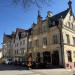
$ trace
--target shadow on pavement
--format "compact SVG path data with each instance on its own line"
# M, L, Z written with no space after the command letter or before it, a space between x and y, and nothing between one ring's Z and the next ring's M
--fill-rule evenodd
M10 65L0 64L0 71L11 70L30 70L26 67L24 67L17 65Z
M11 70L29 70L29 68L20 66L18 65L12 65L0 64L0 71ZM41 65L39 67L35 66L37 67L33 66L32 69L59 69L64 67L51 66L47 66Z

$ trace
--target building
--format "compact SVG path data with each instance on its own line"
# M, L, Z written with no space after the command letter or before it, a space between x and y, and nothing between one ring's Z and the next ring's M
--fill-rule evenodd
M24 60L25 61L27 57L27 42L28 38L27 38L29 34L29 30L26 30L19 28L18 27L14 33L13 31L11 35L4 34L3 39L3 52L2 50L3 55L3 59L12 59L14 61L23 61Z
M30 56L29 59L31 59L32 62L45 63L52 64L50 65L57 66L61 66L70 68L75 67L75 19L72 9L72 2L73 1L69 0L68 5L69 7L65 10L55 15L51 15L53 14L49 11L47 16L45 20L42 20L42 18L39 12L38 11L37 24L35 24L33 23L31 34L29 37L29 48L28 46L29 56Z
M12 57L12 51L11 44L12 36L10 35L8 35L4 33L3 40L3 48L2 52L3 56L4 59L8 59Z
M12 45L13 49L12 47L13 51L13 60L16 61L26 61L27 55L27 46L28 34L28 30L20 29L22 28L18 28L17 27L16 32L14 32L12 40Z
M33 62L40 63L44 63L49 64L53 66L59 66L57 67L61 66L67 68L74 68L75 66L75 18L74 14L72 10L72 2L73 1L69 0L68 4L68 8L65 10L55 15L51 14L53 13L49 11L45 20L42 20L42 18L38 10L37 24L33 23L32 26L32 28L28 30L26 30L18 28L17 27L16 32L13 32L11 36L7 35L4 35L3 42L4 43L3 48L3 56L6 57L10 57L10 56L12 57L14 61L23 61L21 60L29 61L29 65L30 64Z
M2 59L2 48L0 48L0 59Z

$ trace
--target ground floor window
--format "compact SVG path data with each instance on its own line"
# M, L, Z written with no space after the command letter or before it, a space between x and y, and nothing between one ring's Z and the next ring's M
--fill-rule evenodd
M51 63L51 53L46 51L47 52L43 52L43 62L47 63Z
M72 62L71 51L67 51L67 55L69 63L70 62Z
M74 59L75 57L75 50L73 53Z

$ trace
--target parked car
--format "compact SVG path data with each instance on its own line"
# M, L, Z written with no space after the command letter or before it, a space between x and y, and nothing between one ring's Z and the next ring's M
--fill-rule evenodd
M22 61L21 64L21 66L27 67L27 62L26 61Z
M19 61L15 60L14 63L14 65L19 65L21 63Z
M14 62L10 59L4 59L3 62L3 64L12 64Z

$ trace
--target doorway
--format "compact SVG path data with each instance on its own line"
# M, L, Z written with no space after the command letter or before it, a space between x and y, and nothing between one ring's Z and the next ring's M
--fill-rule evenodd
M55 66L59 65L59 52L58 51L54 51L52 55L52 65L56 65Z
M43 62L46 63L51 63L51 53L47 51L46 51L44 52L43 53Z

